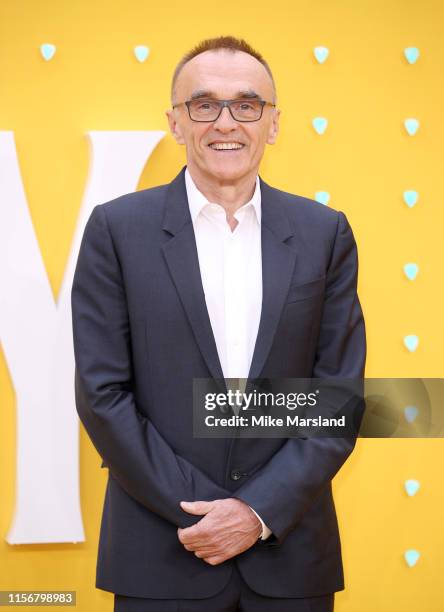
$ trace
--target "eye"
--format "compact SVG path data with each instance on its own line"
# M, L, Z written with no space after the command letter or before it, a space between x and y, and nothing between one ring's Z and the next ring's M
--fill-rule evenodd
M260 110L260 103L256 100L241 99L239 100L235 100L232 104L232 108L237 112L247 116L255 114Z
M198 111L204 111L213 110L217 105L218 104L213 101L209 100L203 100L199 101L194 101L193 104L193 108L194 108Z

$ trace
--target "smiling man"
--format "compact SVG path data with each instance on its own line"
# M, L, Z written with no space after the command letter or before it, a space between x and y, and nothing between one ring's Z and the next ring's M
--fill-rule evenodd
M182 58L173 76L171 109L166 112L175 141L186 147L187 164L170 184L129 194L95 207L85 227L72 289L76 403L79 416L109 471L99 544L96 587L115 593L115 611L248 612L332 612L335 592L344 589L340 538L330 482L354 448L356 438L291 438L210 439L193 437L193 379L202 378L237 380L239 385L258 378L362 378L366 354L365 327L357 290L358 261L355 240L345 214L303 197L281 191L265 183L257 174L266 145L275 143L279 124L275 84L267 61L244 41L228 36L204 41Z
M170 128L177 142L186 146L187 162L187 172L199 190L211 202L217 203L226 211L229 223L235 226L234 212L251 199L255 190L258 169L266 144L273 144L277 136L280 111L276 107L276 97L274 81L267 64L244 50L250 48L245 45L237 44L245 51L238 51L234 48L217 48L219 44L230 46L230 38L221 41L205 41L184 58L176 69L172 86L172 110L167 112Z

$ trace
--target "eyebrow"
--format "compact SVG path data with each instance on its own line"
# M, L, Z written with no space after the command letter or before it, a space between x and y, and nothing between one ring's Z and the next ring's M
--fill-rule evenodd
M218 99L215 93L209 90L197 90L192 93L190 98L191 100L203 98L210 98ZM251 89L245 90L239 90L235 95L235 99L240 98L257 99L261 98L258 93Z

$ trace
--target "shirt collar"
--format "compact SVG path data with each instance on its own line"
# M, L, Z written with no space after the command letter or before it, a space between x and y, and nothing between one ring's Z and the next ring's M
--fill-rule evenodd
M185 173L185 180L188 202L191 216L193 225L202 208L211 203L208 200L197 187L191 176L187 166ZM251 203L255 211L257 220L260 226L261 220L261 194L259 177L256 176L255 190L251 199L240 208L243 208Z

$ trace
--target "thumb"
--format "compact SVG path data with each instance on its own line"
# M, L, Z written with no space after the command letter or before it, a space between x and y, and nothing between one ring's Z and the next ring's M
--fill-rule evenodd
M201 501L190 502L186 501L181 501L180 504L182 509L186 512L195 515L204 515L211 511L213 507L213 502Z

